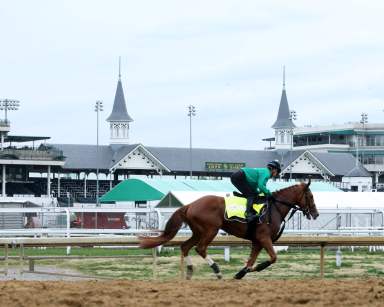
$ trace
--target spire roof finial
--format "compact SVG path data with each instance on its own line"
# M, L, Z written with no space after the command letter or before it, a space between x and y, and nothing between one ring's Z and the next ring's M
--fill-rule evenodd
M119 56L119 80L121 80L121 56Z
M283 65L283 89L285 89L285 65Z

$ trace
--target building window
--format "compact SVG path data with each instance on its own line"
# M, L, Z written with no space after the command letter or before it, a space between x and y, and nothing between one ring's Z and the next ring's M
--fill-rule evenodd
M284 144L284 133L282 133L280 137L281 144Z

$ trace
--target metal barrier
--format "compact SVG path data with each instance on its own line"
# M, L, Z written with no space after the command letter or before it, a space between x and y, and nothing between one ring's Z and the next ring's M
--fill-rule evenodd
M125 237L121 236L113 237L103 237L98 237L60 238L14 238L0 239L0 245L4 246L5 275L8 273L9 247L19 248L19 258L20 272L35 273L33 265L34 261L40 259L46 259L51 258L42 256L36 257L26 257L24 254L24 247L46 247L75 246L79 247L86 246L123 246L138 247L139 243L139 239L135 237ZM362 236L356 237L334 236L283 236L273 245L280 246L320 246L320 277L324 277L324 252L326 247L331 246L384 246L384 236ZM231 236L218 236L211 244L211 246L250 246L250 241ZM184 236L178 236L164 245L166 246L178 246L189 237ZM157 256L156 249L153 249L152 255L153 259L153 277L156 278ZM24 260L28 260L30 270L26 271L23 270L23 264ZM67 256L60 259L72 259ZM56 274L60 276L66 274ZM79 278L85 276L75 276ZM61 257L56 257L55 260ZM180 262L183 263L183 258Z

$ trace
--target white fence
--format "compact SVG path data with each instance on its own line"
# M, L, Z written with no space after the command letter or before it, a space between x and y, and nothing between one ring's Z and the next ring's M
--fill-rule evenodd
M140 208L129 209L125 208L102 208L98 207L94 208L76 208L72 207L66 208L54 207L42 208L0 208L0 218L6 219L8 214L18 214L26 219L27 216L32 214L41 218L43 227L27 228L21 227L0 229L0 237L15 236L28 236L32 237L49 236L66 236L103 235L107 234L124 235L135 235L145 232L163 229L166 222L175 209L171 208L154 209ZM320 217L316 220L308 220L298 211L288 223L285 230L286 233L299 234L360 235L384 235L384 210L368 209L319 209ZM99 228L95 229L91 228L75 228L71 227L71 221L76 213L80 217L82 213L88 213L95 214L96 218L98 214L119 213L124 214L126 218L130 216L142 222L135 224L141 227L127 227L119 229ZM180 233L189 233L189 229L185 227L181 229ZM60 220L60 223L44 223L44 221L56 221Z

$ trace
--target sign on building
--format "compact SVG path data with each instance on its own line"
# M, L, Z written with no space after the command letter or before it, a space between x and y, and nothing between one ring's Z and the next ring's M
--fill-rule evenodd
M246 166L246 164L242 162L205 162L205 167L207 171L235 171L240 169Z

